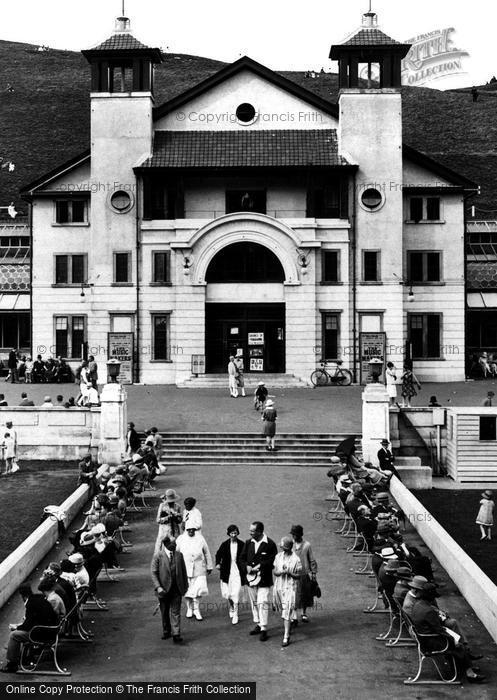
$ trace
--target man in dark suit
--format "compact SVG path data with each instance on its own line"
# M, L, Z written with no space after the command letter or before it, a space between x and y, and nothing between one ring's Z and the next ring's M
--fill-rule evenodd
M9 353L8 360L8 365L10 381L14 384L17 380L17 354L16 349L12 348Z
M128 422L128 429L126 441L126 451L129 456L131 456L140 449L141 443L140 439L135 429L135 424L132 422Z
M58 625L58 621L57 616L52 606L42 594L33 594L29 584L22 584L19 588L19 592L25 604L25 616L22 623L9 625L10 633L7 649L6 664L0 671L6 673L15 673L18 669L22 645L28 641L30 631L36 626L40 625L45 626Z
M381 447L377 454L379 465L380 470L390 472L396 476L400 480L399 474L395 468L395 458L392 452L389 448L390 443L386 438L381 441Z
M159 600L163 631L162 639L167 639L172 636L174 643L179 644L183 641L180 635L180 618L181 600L188 588L188 581L186 568L182 554L176 551L176 538L166 535L162 541L162 545L158 553L154 554L151 565L151 574L154 587Z
M277 552L276 544L264 532L264 526L262 522L256 521L251 524L250 529L251 538L246 541L240 556L240 561L247 571L248 591L255 627L251 630L250 635L260 635L260 640L265 642L268 638L267 630L269 607L269 593L273 583L273 565Z
M19 406L34 406L34 402L31 400L29 400L26 392L22 392L21 397L21 402L20 400Z

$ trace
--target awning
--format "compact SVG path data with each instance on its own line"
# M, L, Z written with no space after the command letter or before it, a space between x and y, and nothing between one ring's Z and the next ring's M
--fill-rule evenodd
M469 308L492 309L497 309L497 292L473 292L467 294L467 304Z
M0 312L5 311L30 311L30 294L0 294Z

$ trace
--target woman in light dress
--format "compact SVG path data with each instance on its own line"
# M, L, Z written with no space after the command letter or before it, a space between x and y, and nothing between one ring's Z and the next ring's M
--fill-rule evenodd
M273 604L277 610L281 610L281 614L284 624L284 634L282 646L287 647L290 642L291 621L295 611L297 586L302 573L302 565L299 556L293 550L294 542L292 536L286 536L282 538L280 545L282 551L276 555L273 567L273 573L275 577L273 592Z
M77 401L78 406L85 406L88 404L89 396L89 390L92 385L87 361L83 361L81 366L80 375L80 396Z
M185 594L187 608L186 617L190 618L194 616L199 621L203 619L200 610L199 602L200 598L208 595L207 576L211 573L213 568L211 555L207 544L199 529L199 523L192 517L188 522L186 530L177 540L177 549L183 556L186 567L189 587Z
M491 541L491 531L493 524L493 515L494 507L493 494L491 490L486 490L481 494L480 507L476 520L476 524L480 525L481 536L481 540L487 539Z
M291 532L294 542L294 552L299 557L302 567L301 575L297 585L295 611L292 620L296 625L297 621L297 610L302 609L301 619L303 623L308 623L307 608L313 606L313 598L311 585L311 581L315 580L318 569L317 563L314 557L310 543L303 538L304 531L302 525L292 525Z
M161 498L161 502L157 512L156 521L159 526L154 552L156 554L160 550L163 539L167 535L176 538L180 535L180 526L182 519L181 507L176 503L181 497L172 489L167 489Z
M390 401L390 405L394 406L397 402L397 388L396 384L397 380L396 368L393 362L387 362L385 374L386 386Z
M221 544L215 556L216 566L220 573L220 584L222 597L228 601L229 607L228 613L233 625L238 624L238 610L241 593L246 582L246 576L244 568L240 563L240 555L244 545L243 541L239 539L239 528L232 524L227 529L228 539Z

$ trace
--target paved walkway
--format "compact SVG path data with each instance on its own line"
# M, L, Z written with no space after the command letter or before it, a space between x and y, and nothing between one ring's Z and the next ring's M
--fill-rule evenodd
M210 594L204 603L205 621L183 620L184 647L161 640L160 618L151 616L156 605L148 570L156 534L155 507L158 503L158 493L147 498L154 508L131 517L133 532L130 536L135 546L121 558L126 570L120 583L101 582L100 595L109 601L109 611L88 614L87 624L95 633L94 645L64 645L61 650L61 659L72 671L73 681L257 681L258 700L274 700L279 698L329 700L441 698L467 697L488 700L497 696L494 686L428 689L421 687L414 689L403 685L402 680L416 670L416 652L412 649L388 650L373 638L385 628L385 615L364 615L361 608L373 601L374 589L371 579L354 575L350 570L354 560L342 550L346 542L334 533L334 524L325 519L328 504L324 500L328 484L322 470L273 468L230 469L213 465L198 472L189 467L162 477L160 487L174 487L182 496L195 495L204 517L204 533L213 553L225 536L225 528L230 522L238 523L245 538L251 519L263 519L268 534L277 541L287 532L292 523L301 523L314 549L320 568L319 581L324 594L311 616L311 624L297 627L292 644L285 650L281 649L282 623L275 613L270 616L270 639L264 644L248 634L252 624L248 607L242 611L239 626L230 625L220 593L217 571L209 579ZM486 655L481 663L482 671L491 678L495 646L465 602L448 581L449 600L442 598L441 607L449 609L460 619L478 650ZM20 618L22 612L18 600L13 599L0 613L1 647L7 639L7 624ZM47 559L61 559L66 548L63 543ZM26 683L26 677L17 676L13 681ZM416 535L409 533L409 540L414 543Z
M140 430L155 425L159 430L191 432L257 432L260 428L260 416L253 408L252 397L233 399L228 395L228 390L214 389L180 389L175 386L156 385L144 386L133 385L125 388L128 394L128 416ZM361 397L363 386L341 387L270 389L270 394L274 396L278 414L278 432L361 432ZM440 384L424 384L421 393L412 401L414 406L427 405L430 396L435 394L442 406L481 405L486 396L487 391L492 390L497 394L497 383L491 380ZM37 405L42 404L44 395L50 395L53 401L59 392L66 398L78 395L78 388L75 384L41 385L8 384L1 381L0 388L10 405L18 405L22 391L26 391Z

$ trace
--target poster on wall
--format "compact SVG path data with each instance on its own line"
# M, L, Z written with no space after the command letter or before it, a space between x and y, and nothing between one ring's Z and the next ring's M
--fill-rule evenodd
M383 381L385 367L386 353L386 336L385 332L360 332L359 337L360 376L360 383L365 384L370 383L372 379L370 372L369 362L374 358L379 358L383 363L382 374L379 381Z
M134 334L131 332L108 332L108 359L115 358L121 362L120 373L118 379L121 384L133 384L133 368L134 346Z
M264 333L262 332L257 332L255 333L248 333L248 344L251 345L264 345Z
M250 371L256 371L263 372L263 358L250 357Z

